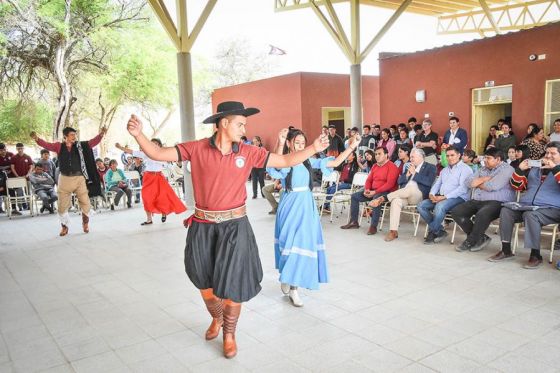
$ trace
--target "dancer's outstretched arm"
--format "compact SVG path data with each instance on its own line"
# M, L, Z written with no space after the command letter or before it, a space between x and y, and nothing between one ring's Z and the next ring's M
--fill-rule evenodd
M361 136L357 134L350 138L349 141L349 145L347 149L343 152L338 155L334 160L328 162L327 165L328 168L334 168L340 165L350 154L351 153L355 151L359 144L361 140Z
M299 164L310 158L315 154L320 152L326 149L329 145L329 141L328 136L321 134L313 143L313 144L300 151L283 155L272 153L271 152L266 167L283 168L291 167Z
M135 139L144 153L153 160L160 161L174 162L178 161L178 154L175 147L160 147L152 142L143 134L141 121L134 115L132 115L127 124L127 130Z

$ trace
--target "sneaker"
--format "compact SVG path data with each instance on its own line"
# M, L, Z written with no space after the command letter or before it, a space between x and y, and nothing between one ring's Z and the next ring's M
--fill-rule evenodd
M41 214L45 211L45 207L44 206L40 208L40 212Z
M289 297L292 303L295 307L301 307L303 306L303 302L299 296L297 289L290 289L289 292Z
M448 235L448 233L444 230L442 230L436 234L433 240L436 243L438 243L444 240Z
M290 289L290 285L285 283L281 283L281 290L284 295L289 295Z
M130 208L132 208L132 204L131 203L127 203L127 207Z
M427 237L424 238L424 244L428 245L436 243L435 242L434 240L436 236L433 232L430 231L427 236Z
M488 261L493 262L501 262L509 260L514 258L516 256L515 255L511 253L509 254L504 253L501 249L499 252L492 256L487 259Z
M543 261L542 257L540 258L535 257L531 256L529 259L528 263L523 266L523 268L528 269L536 269L542 265Z
M491 242L491 238L488 236L484 234L482 238L474 245L470 248L470 251L473 252L477 252L482 250Z
M469 251L473 245L474 244L472 244L466 240L464 242L457 246L455 247L456 251L460 252Z

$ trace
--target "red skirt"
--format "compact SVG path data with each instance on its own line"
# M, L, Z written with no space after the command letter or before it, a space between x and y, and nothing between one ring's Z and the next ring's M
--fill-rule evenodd
M163 214L167 215L174 212L174 213L179 214L187 210L186 208L181 200L179 199L161 172L145 172L142 181L142 197L145 211L157 214Z

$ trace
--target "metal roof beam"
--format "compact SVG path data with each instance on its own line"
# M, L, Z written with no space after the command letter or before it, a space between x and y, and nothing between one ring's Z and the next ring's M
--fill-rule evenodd
M360 55L360 62L362 62L378 43L386 33L392 26L400 16L407 8L412 2L412 0L405 0L401 5L390 18L377 34L371 41Z
M158 0L148 0L156 16L164 29L168 34L169 38L178 51L180 49L180 40L174 23L165 6L162 1Z
M493 15L485 0L479 0L481 6L485 13L486 17L489 21L497 34L500 34L501 32L499 27L493 16Z

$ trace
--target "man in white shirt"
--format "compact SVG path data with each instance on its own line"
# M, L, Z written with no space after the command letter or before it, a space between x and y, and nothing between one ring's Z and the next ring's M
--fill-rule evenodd
M560 118L559 118L555 120L553 126L553 131L550 136L550 142L551 142L555 141L560 142Z

